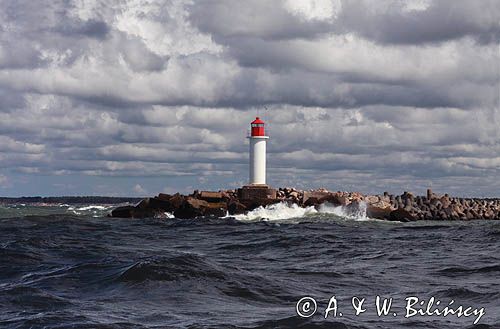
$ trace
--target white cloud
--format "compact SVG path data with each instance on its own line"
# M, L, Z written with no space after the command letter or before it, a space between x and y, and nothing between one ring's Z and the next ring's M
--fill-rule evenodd
M332 19L336 18L342 7L342 4L340 0L285 0L284 3L285 8L295 15L297 15L310 20L323 20Z
M133 188L133 192L137 195L139 195L143 196L147 194L147 192L140 184L136 184Z

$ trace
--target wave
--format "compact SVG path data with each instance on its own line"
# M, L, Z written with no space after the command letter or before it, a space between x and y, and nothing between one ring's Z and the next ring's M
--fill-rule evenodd
M278 281L273 280L259 274L234 267L230 267L213 262L199 255L187 253L173 256L157 256L144 260L139 261L126 268L115 277L114 281L131 285L142 284L161 284L161 282L169 282L177 284L190 284L189 282L203 283L203 289L208 289L212 295L214 288L226 297L241 299L246 302L277 303L291 303L296 301L296 293L291 293L288 287L284 286Z
M125 270L118 278L119 281L128 282L159 281L176 281L191 278L211 278L223 280L227 278L226 273L216 265L210 263L200 256L193 254L184 254L172 257L164 256L160 256L137 262Z
M352 204L345 206L334 206L328 203L321 204L319 208L319 212L322 213L332 214L342 218L358 220L368 220L366 213L367 206L365 202L361 202L357 204Z
M107 210L113 208L113 206L109 206L93 205L88 205L90 206L86 206L75 209L78 211L98 210Z
M294 316L285 318L273 320L266 320L259 322L256 326L248 327L237 327L235 326L231 328L242 328L263 329L280 328L315 329L362 329L367 328L359 325L346 324L341 322L321 321L317 321L310 319L302 319L297 316Z
M11 303L22 306L24 308L44 308L48 305L60 307L66 307L72 305L73 303L66 299L49 293L38 288L31 287L23 285L19 285L17 286L11 287L2 291L2 293L9 303Z
M150 328L136 323L124 322L108 323L104 324L98 323L86 316L68 311L58 311L60 312L49 314L42 314L24 315L23 318L15 318L4 321L0 319L0 326L11 328L62 328L85 329L135 329ZM63 324L69 324L71 325L60 325Z
M500 264L496 264L494 265L473 268L463 267L448 267L438 271L438 273L447 276L453 277L466 275L480 273L495 273L500 272Z
M43 255L34 252L30 252L8 248L0 248L0 258L2 261L0 264L0 273L2 274L1 278L13 276L17 275L21 271L31 266L35 266L41 263L43 259Z
M154 217L156 218L160 218L173 219L176 217L172 214L174 213L168 212L164 212L161 214L159 214Z
M106 205L108 206L98 205L87 205L89 206L84 206L77 208L71 206L67 208L67 211L74 213L72 214L80 215L84 215L91 216L95 218L98 217L102 217L106 215L108 211L109 211L114 208L114 206Z
M261 206L245 214L231 216L240 221L247 221L266 220L271 221L291 219L302 218L319 214L332 214L340 218L358 220L370 220L366 215L366 203L362 202L356 205L340 206L334 206L328 203L324 203L317 208L313 206L307 207L301 207L295 203L291 204L284 202L270 205L263 207Z
M55 205L30 205L24 206L18 205L0 206L0 218L4 219L13 218L19 218L31 216L38 216L40 217L53 215L66 216L70 216L74 215L78 216L99 217L103 217L115 206L109 205L81 205L77 206L64 204L59 204Z
M277 220L297 218L305 217L305 216L318 213L318 211L313 207L302 208L296 204L290 204L283 202L274 204L263 207L261 206L247 213L248 214L234 215L233 217L241 221L266 220Z
M458 299L458 298L467 300L468 299L476 300L480 301L485 300L495 300L500 295L496 292L480 292L463 287L457 287L455 288L450 288L434 292L432 295L438 297L445 297L449 298Z

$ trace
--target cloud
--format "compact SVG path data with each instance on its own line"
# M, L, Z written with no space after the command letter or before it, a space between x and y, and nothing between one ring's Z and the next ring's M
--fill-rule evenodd
M351 30L367 38L381 43L398 44L417 44L441 42L470 36L480 43L497 43L500 39L500 9L496 0L488 0L473 2L462 0L441 0L423 3L419 7L417 1L410 2L389 0L377 2L377 6L373 6L372 2L364 0L343 1L344 6L339 22L344 30Z
M0 175L0 188L5 188L10 186L10 184L9 180L5 175L1 174Z
M133 191L136 195L140 195L143 196L147 194L147 192L140 184L136 184L133 189Z
M259 38L267 40L279 39L312 38L327 34L337 34L354 33L378 43L391 44L420 44L433 43L458 39L469 36L481 43L496 43L500 37L500 10L495 0L487 0L476 2L456 0L420 1L383 0L375 2L364 0L347 0L273 1L248 1L241 3L227 0L205 1L193 7L190 17L191 21L203 31L213 34L219 42L223 38Z
M3 188L10 193L50 193L35 184L48 176L54 193L71 192L117 194L116 189L140 194L196 188L215 189L237 186L247 180L248 147L244 138L250 121L258 114L265 118L271 138L268 145L270 184L380 192L384 189L414 189L422 191L428 186L464 195L499 194L493 178L499 176L500 75L498 7L493 1L412 1L384 0L376 3L362 0L266 1L125 1L99 2L0 1L0 168L13 184Z

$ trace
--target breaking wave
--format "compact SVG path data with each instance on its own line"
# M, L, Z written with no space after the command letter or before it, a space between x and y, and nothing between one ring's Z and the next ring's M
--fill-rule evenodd
M326 203L321 205L317 208L313 206L303 208L296 204L291 204L283 202L262 207L261 206L245 214L231 216L240 221L250 221L265 220L272 221L292 219L301 219L305 217L309 217L322 214L330 214L340 218L355 220L366 220L370 219L366 215L366 203L362 202L356 205L342 206L334 206L331 204Z
M334 206L328 203L323 203L325 204L320 205L319 210L320 213L324 213L336 215L336 216L348 219L361 220L367 220L369 219L366 214L366 210L367 206L365 202L361 202L358 204L353 204L346 206Z
M86 206L75 209L78 211L98 210L107 210L113 207L114 206L110 206L94 205L89 205L91 206Z
M277 220L299 218L310 215L318 213L318 212L313 206L305 208L300 207L296 204L288 204L284 202L280 203L274 204L263 207L261 206L247 213L247 214L236 215L232 216L238 220L244 221L265 220Z
M69 206L67 209L67 211L71 212L76 215L88 215L94 217L102 217L110 210L115 206L92 205L88 205L90 206L83 206L79 207Z

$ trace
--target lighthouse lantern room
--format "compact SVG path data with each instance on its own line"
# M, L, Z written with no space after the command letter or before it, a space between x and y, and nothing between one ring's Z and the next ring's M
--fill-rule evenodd
M250 171L249 175L250 181L250 185L266 185L266 142L269 137L265 135L265 123L258 116L251 124L251 133L248 137L250 141L250 150L249 148L250 160L249 164L250 166Z

